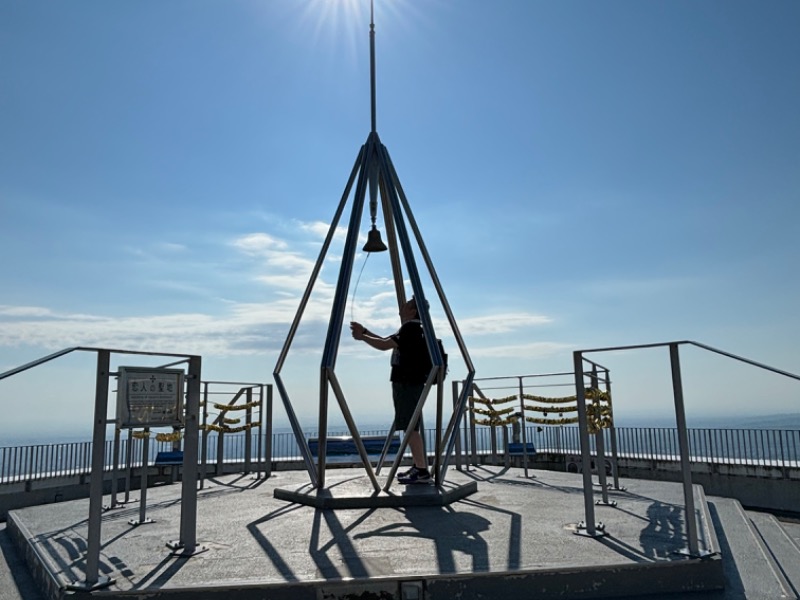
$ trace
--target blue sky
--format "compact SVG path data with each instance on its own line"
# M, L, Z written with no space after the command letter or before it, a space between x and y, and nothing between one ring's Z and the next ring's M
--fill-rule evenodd
M800 5L795 1L690 1L376 0L377 129L392 158L480 377L569 371L574 349L691 339L795 373L800 371L799 260L800 252ZM133 2L6 0L0 12L0 373L65 347L84 346L203 354L205 379L269 383L280 350L361 144L369 132L368 0L181 0ZM0 383L5 414L0 434L90 432L94 358L87 354L67 357ZM800 384L688 348L683 354L686 397L690 416L798 412ZM342 246L340 234L317 284L285 371L303 423L315 424L319 363ZM670 413L669 368L666 350L595 355L612 370L617 418ZM387 357L343 335L338 366L357 423L383 423L390 419ZM384 333L398 326L387 257L358 254L354 269L363 271L346 314ZM434 322L451 352L451 379L464 376L440 307L433 305Z

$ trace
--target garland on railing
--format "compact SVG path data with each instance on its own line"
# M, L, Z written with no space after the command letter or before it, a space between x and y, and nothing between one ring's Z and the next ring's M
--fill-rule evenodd
M523 410L539 413L544 417L526 416L525 421L541 425L565 425L579 423L578 416L563 417L564 413L573 413L578 411L577 396L550 398L528 394L522 394L523 399L554 406L545 406L523 405ZM597 388L586 388L584 398L591 401L586 404L587 416L587 427L589 433L596 433L605 428L612 426L611 399L610 394ZM519 416L515 415L505 418L503 417L514 411L512 407L496 411L492 406L515 400L518 396L511 396L500 399L491 399L475 397L469 397L472 401L480 403L487 407L486 409L473 407L471 412L488 417L484 419L472 417L472 422L479 425L494 426L504 426L518 422ZM558 414L559 418L548 418L554 414ZM577 403L569 406L562 405L573 402Z
M523 394L524 399L542 403L551 404L559 404L563 403L574 402L578 399L576 396L563 397L557 398L551 398L540 396L527 394Z
M517 395L513 395L498 399L491 399L480 397L472 396L471 395L469 399L474 402L478 402L487 405L494 405L503 404L517 399Z
M525 420L532 423L544 425L565 425L578 423L578 417L567 418L553 419L549 418L529 417L525 417Z
M472 421L473 423L478 425L493 426L505 426L513 423L518 420L518 416L513 416L508 418L503 419L498 417L491 417L487 419L479 419L473 418Z
M226 424L236 424L240 422L241 422L241 418L223 418L222 421Z
M201 425L200 428L202 430L219 432L224 433L236 433L249 430L253 428L261 425L261 421L256 421L249 424L243 425L239 427L231 428L229 427L212 424Z
M241 405L227 405L215 403L213 405L215 408L221 411L230 411L243 410L260 406L260 401L254 401Z
M541 413L545 415L550 414L559 414L561 417L563 413L568 412L577 412L578 408L577 405L571 406L544 407L540 407L528 405L524 405L524 408L529 411Z
M600 404L598 401L587 406L588 433L596 433L603 429L611 427L613 423L612 421L610 404Z
M474 408L473 407L473 412L478 414L485 415L491 417L499 417L503 415L507 415L515 410L514 407L510 407L500 410Z
M159 442L173 442L181 440L183 436L181 430L168 433L163 432L155 434L155 440ZM153 437L150 431L146 430L131 430L130 437L136 439L149 439Z
M567 397L551 398L527 394L523 394L523 398L529 400L549 404L565 403L577 401L577 396L575 395ZM610 401L610 395L606 392L597 388L586 388L583 396L587 399L593 399Z

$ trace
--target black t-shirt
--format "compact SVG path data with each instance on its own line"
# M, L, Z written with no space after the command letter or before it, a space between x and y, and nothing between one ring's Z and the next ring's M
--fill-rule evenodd
M420 321L412 320L403 324L397 333L390 336L398 346L393 352L391 362L392 366L390 380L393 382L415 384L424 384L431 369L431 362Z

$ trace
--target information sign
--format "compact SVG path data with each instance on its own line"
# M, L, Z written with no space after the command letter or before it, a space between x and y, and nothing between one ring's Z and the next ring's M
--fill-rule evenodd
M183 426L183 416L184 371L177 369L128 367L119 367L119 380L117 396L117 422L119 428L134 427Z

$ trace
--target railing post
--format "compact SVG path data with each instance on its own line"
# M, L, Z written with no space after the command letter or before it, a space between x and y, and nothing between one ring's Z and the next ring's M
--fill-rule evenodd
M455 465L457 470L462 471L462 421L460 418L454 426L455 438ZM452 403L454 411L457 408L459 396L458 382L454 380L451 383Z
M245 402L247 406L245 410L245 445L244 452L245 456L244 463L244 474L248 475L252 468L251 460L252 458L252 434L251 430L252 418L252 407L249 405L252 403L253 395L253 389L252 386L246 389L245 398Z
M85 575L84 582L76 582L66 587L73 590L89 591L109 586L114 580L106 576L99 576L99 560L101 544L101 526L103 507L104 461L109 382L110 354L109 350L97 350L96 384L90 481L90 496Z
M150 430L148 426L143 429L142 448L142 456L140 472L140 479L139 520L133 519L129 520L129 524L136 526L154 522L146 517L147 492L148 488L149 450Z
M272 418L273 412L273 388L270 383L266 388L266 415L263 417L266 422L265 453L265 479L270 477L272 473L273 443L273 422Z
M695 557L700 556L697 525L693 492L688 438L682 384L678 346L678 343L671 343L669 347L675 408L679 447L685 507L685 515L687 530L688 554Z
M117 499L118 489L118 471L120 456L121 430L115 424L114 433L112 460L111 500L110 507L112 509L119 507Z
M198 452L199 410L201 383L201 356L191 356L188 362L187 391L185 414L184 452L182 482L180 539L177 543L173 542L166 544L172 549L174 553L184 557L188 557L208 549L203 546L197 547L196 535L198 472Z
M523 453L524 471L524 475L526 479L529 477L528 463L528 453L527 449L528 445L527 430L525 416L524 393L524 385L522 377L518 377L518 388L520 407L519 417L521 429L521 438Z
M472 459L472 465L478 466L477 435L476 426L474 416L474 401L471 394L470 396L469 401L469 412L470 416L469 421L470 442ZM469 464L468 466L468 472L469 470Z
M595 523L595 516L593 496L593 486L591 468L591 460L589 443L588 422L585 400L585 392L583 368L583 359L581 351L574 351L573 356L573 361L579 423L579 434L582 463L582 472L584 493L585 519L584 524L578 526L577 534L597 537L605 535L604 525Z

